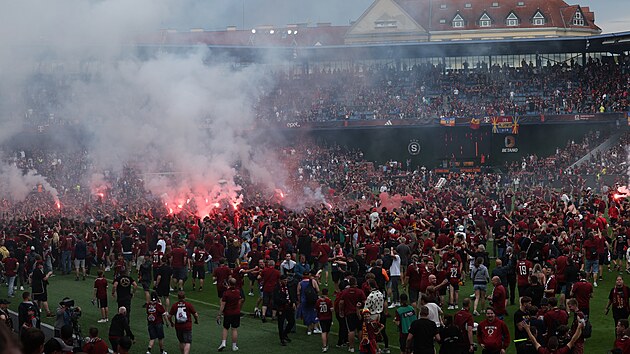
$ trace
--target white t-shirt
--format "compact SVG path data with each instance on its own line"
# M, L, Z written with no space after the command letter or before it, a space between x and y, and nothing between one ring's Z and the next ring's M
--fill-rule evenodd
M369 216L371 223L371 227L374 228L379 220L380 220L380 217L378 212L374 211Z
M436 304L431 302L424 305L429 309L429 313L428 318L429 319L435 323L437 327L441 327L442 325L440 317L440 315L442 312L441 308Z
M166 252L166 243L164 239L159 239L156 244L161 246L161 252Z
M390 276L399 276L401 275L400 264L401 266L400 256L396 254L392 256L393 260L391 265L389 269L390 273Z
M296 262L292 260L284 260L281 264L280 269L281 275L285 275L288 270L289 272L293 271L296 264Z

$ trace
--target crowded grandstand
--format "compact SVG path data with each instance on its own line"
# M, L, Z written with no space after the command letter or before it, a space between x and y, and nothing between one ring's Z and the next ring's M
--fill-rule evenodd
M15 68L20 80L6 80L20 90L0 90L3 132L0 136L0 353L201 353L220 351L407 353L630 353L630 258L630 190L628 186L630 59L630 33L602 34L589 8L554 0L544 7L537 1L376 0L351 26L305 25L212 31L134 33L133 44L107 60L80 53L34 46L37 60Z

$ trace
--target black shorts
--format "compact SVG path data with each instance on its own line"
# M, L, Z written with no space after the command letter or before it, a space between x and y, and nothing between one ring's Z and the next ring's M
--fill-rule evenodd
M612 252L612 256L611 254L613 260L623 260L625 256L625 252L622 248L622 250L614 250L616 251Z
M203 266L193 266L192 271L192 278L195 279L205 279L205 267Z
M173 268L173 279L186 281L185 280L187 279L187 271L186 267L182 267L180 268Z
M147 281L143 281L142 280L141 285L143 289L143 291L148 292L150 292L150 287L151 283Z
M159 339L164 339L164 334L163 325L164 324L161 323L157 324L149 324L148 327L149 338L150 340Z
M156 290L158 296L163 297L168 297L169 295L169 288L163 289L158 287Z
M414 303L417 302L419 294L419 290L417 289L411 289L411 287L408 291L408 294L410 303Z
M342 273L340 272L331 272L331 274L333 282L338 283L342 276Z
M562 282L564 283L557 283L557 285L555 289L555 294L559 295L560 294L561 294L563 289L566 285L566 282Z
M234 328L235 329L239 327L240 325L240 315L225 315L223 321L223 328L226 329Z
M345 318L348 331L351 332L355 331L358 327L359 323L359 320L358 315L353 313L354 314L347 314Z
M180 343L192 343L192 330L182 330L176 329L176 335L179 342Z
M331 327L332 323L332 319L328 319L330 320L320 320L320 326L323 333L327 333L330 332Z
M270 306L272 305L273 293L271 292L264 292L263 290L263 305L266 306Z
M33 300L38 301L46 302L47 300L47 294L45 291L44 293L38 294L33 294Z
M438 294L443 296L447 294L447 287L445 286L443 287L441 287L438 292L440 293Z
M459 282L455 283L450 282L449 284L451 288L452 287L454 290L455 291L459 291Z
M97 299L97 302L98 308L107 308L108 306L108 300L106 296L105 298L101 299Z
M610 261L608 259L608 253L604 253L599 255L599 264L600 266L605 265L609 265L610 263Z

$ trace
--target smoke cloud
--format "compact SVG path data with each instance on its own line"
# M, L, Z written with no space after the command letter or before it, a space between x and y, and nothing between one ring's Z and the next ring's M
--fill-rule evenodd
M0 88L1 97L0 144L5 142L21 129L21 119L31 103L22 93L35 76L43 74L63 82L63 89L54 94L56 116L81 127L94 168L88 185L95 191L107 187L102 171L120 172L127 165L139 170L147 188L174 206L194 198L197 205L213 205L223 198L237 204L240 187L235 181L235 164L240 164L252 177L253 181L271 189L282 184L283 175L272 168L275 159L273 155L259 148L255 138L253 106L260 90L271 84L260 67L253 65L237 69L227 64L209 64L207 59L216 55L203 46L186 53L169 53L158 51L148 58L139 56L133 42L139 36L154 34L174 17L184 18L188 1L152 0L61 0L57 1L28 0L5 3L0 14L0 32L13 34L0 36ZM9 175L11 183L22 177L23 184L38 176L31 173L23 174L9 166L1 166L0 171Z
M43 176L39 175L36 171L30 170L25 173L15 165L7 164L0 166L0 195L10 199L11 200L20 201L25 199L29 193L33 191L36 188L41 187L50 193L56 202L58 200L57 196L58 196L57 190L50 185Z

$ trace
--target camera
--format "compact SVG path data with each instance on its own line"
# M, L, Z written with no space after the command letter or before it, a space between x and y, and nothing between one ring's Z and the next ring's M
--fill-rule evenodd
M66 298L61 301L60 304L61 305L66 307L66 312L68 312L71 320L75 324L82 315L81 309L77 307L75 307L75 300Z

